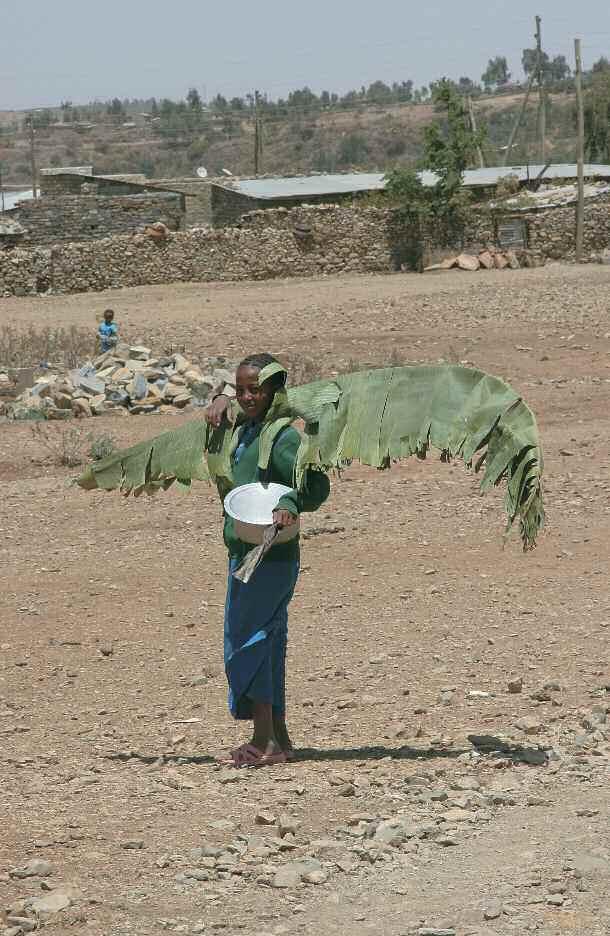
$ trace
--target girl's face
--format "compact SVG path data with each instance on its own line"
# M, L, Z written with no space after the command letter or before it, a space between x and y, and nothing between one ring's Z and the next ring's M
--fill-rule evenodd
M236 373L236 400L250 419L256 421L263 418L273 400L274 392L266 380L260 387L258 381L259 369L251 366L240 366Z

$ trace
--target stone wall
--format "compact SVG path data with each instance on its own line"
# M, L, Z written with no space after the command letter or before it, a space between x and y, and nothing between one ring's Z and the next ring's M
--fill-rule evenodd
M544 259L559 260L575 260L575 250L576 205L570 205L563 207L551 208L527 215L528 247L536 255ZM583 246L585 259L594 260L599 255L610 248L610 194L585 201L584 230Z
M401 254L391 232L390 215L388 208L351 208L333 205L253 212L243 218L238 228L204 229L169 234L168 238L157 243L145 235L119 236L95 241L60 244L51 249L17 249L0 251L0 295L24 295L51 290L62 293L185 281L233 281L354 272L386 272L400 268ZM573 254L574 208L557 209L530 216L530 246L544 257L554 257L561 249L563 258ZM599 199L586 205L586 243L589 260L610 245L609 201ZM494 239L493 220L483 206L464 242L465 249L476 252ZM429 242L424 259L434 262L435 246Z
M156 192L141 195L107 196L83 195L50 197L21 202L11 216L27 230L22 242L22 246L48 246L64 242L96 240L115 234L133 234L140 228L161 220L172 230L178 230L184 225L184 195Z
M386 272L392 268L391 250L387 238L387 211L380 209L353 210L330 206L325 208L253 213L239 228L205 229L173 233L164 241L156 242L145 235L119 236L91 242L59 244L51 249L18 249L0 252L0 295L30 294L51 289L63 293L180 281L228 281L352 272Z

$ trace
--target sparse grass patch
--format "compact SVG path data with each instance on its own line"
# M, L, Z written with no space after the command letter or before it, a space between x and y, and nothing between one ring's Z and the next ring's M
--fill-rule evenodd
M87 459L98 461L106 457L116 450L116 439L108 433L85 433L83 429L74 425L64 426L42 422L32 426L32 436L51 457L55 465L67 467L76 467L80 465Z
M95 354L95 332L88 328L80 328L74 325L68 327L53 328L46 326L38 328L33 324L22 331L13 325L0 325L0 365L17 368L36 366L43 364L59 364L69 368L77 367L85 360Z
M75 467L83 463L84 459L83 448L84 443L82 430L73 426L51 426L45 423L38 423L32 427L32 436L52 458L54 463L60 466Z

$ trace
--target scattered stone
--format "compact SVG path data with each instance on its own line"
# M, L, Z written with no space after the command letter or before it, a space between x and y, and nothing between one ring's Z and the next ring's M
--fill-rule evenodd
M144 841L141 839L129 839L120 843L120 847L125 850L140 850L144 848Z
M275 825L277 820L275 816L269 811L260 810L256 813L255 818L255 823L258 825Z
M418 830L414 824L403 821L399 819L394 819L381 822L378 826L373 837L373 841L382 844L397 847L409 839L417 836Z
M452 928L421 927L417 931L417 936L456 936L456 930Z
M277 821L278 833L280 838L284 838L287 834L296 835L301 823L299 820L284 813L280 815Z
M508 686L508 692L512 694L518 694L522 692L523 686L523 680L520 676L519 678L509 681Z
M20 868L14 869L9 872L11 877L21 879L32 877L48 877L52 872L52 867L50 863L42 859L32 859Z
M38 929L38 924L37 920L12 914L7 916L6 921L7 923L11 924L11 929L7 932L11 932L18 934L32 932ZM6 930L2 931L3 936L6 936Z
M549 894L546 901L549 906L560 907L564 905L565 899L564 895L560 894Z
M324 868L318 869L306 872L302 877L303 882L314 885L324 884L328 879L328 873Z
M316 859L304 859L297 860L285 865L277 870L272 882L272 886L279 889L296 887L300 882L311 883L323 883L327 879L327 875L322 866ZM322 875L326 875L323 882ZM311 878L307 882L306 878Z
M60 889L55 889L43 896L29 898L26 902L26 907L31 910L39 914L48 914L57 913L71 906L72 902L72 896L68 891Z
M502 903L498 900L492 900L483 911L483 916L485 920L493 920L498 918L502 915L503 911Z
M530 716L526 716L516 721L516 727L527 735L532 735L540 733L542 726L536 719Z

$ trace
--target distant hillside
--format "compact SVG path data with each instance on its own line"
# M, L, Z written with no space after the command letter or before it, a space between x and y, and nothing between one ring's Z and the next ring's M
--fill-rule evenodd
M36 130L37 166L94 165L96 172L119 173L144 172L149 178L189 177L198 166L205 165L210 175L219 175L224 167L236 175L248 176L254 173L254 121L250 112L226 115L209 114L202 129L162 129L142 114L117 126L103 115L89 123L51 123ZM414 164L421 156L421 129L437 117L433 105L408 103L389 106L365 106L342 109L330 109L312 113L297 108L296 113L262 117L263 146L261 172L287 174L350 169L385 170L397 164ZM478 124L487 128L488 139L484 149L487 164L499 164L523 98L521 94L480 96L474 103ZM29 140L21 125L23 114L0 112L0 161L5 185L30 185ZM547 154L554 161L573 161L575 157L575 110L573 94L567 91L549 96L547 120ZM537 101L532 97L509 162L514 164L540 161L539 142L537 136Z

